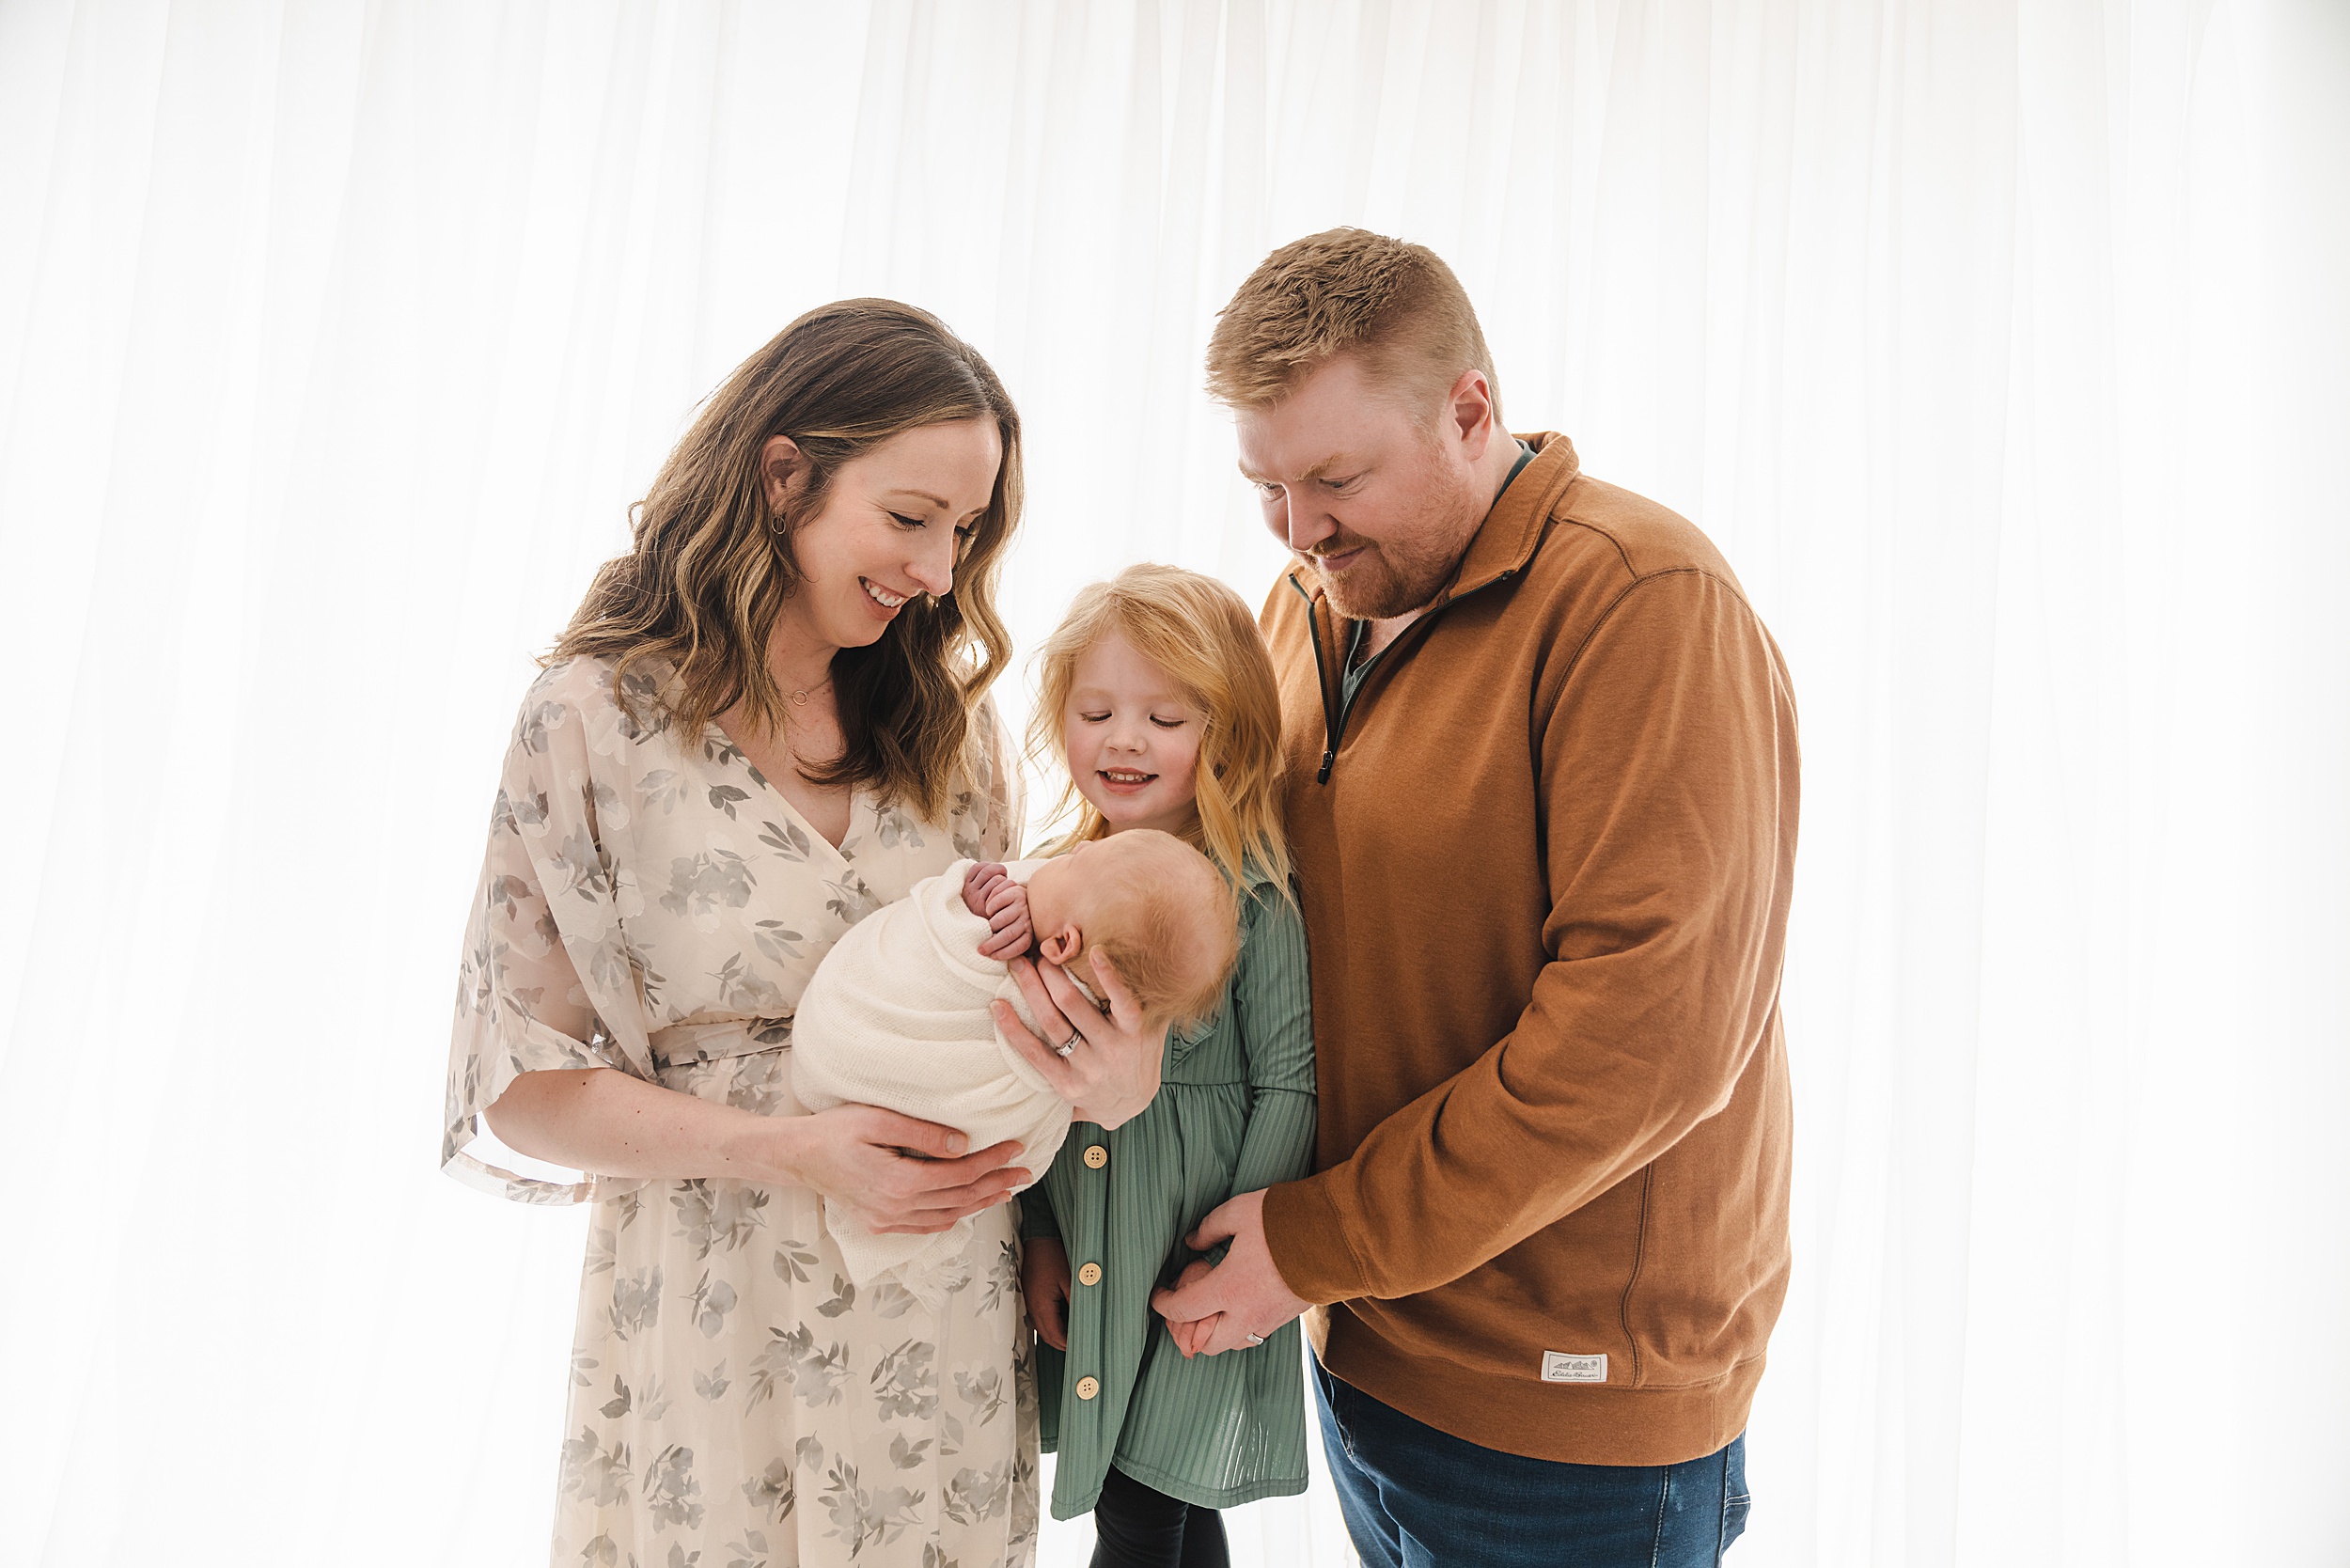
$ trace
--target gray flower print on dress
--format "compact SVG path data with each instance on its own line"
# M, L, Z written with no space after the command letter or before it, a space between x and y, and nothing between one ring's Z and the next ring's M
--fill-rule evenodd
M770 1568L771 1561L768 1539L764 1532L755 1529L745 1529L739 1538L728 1543L727 1548L728 1556L726 1568Z
M678 856L671 861L667 891L661 896L660 904L666 911L687 917L698 932L714 933L720 929L720 917L723 911L742 909L749 903L756 884L746 860L729 850L720 848L690 856Z
M582 1426L577 1435L563 1443L559 1486L563 1494L590 1501L599 1506L609 1506L626 1497L631 1478L626 1445L618 1443L608 1450L593 1429Z
M883 1356L870 1378L876 1408L885 1419L910 1417L926 1421L937 1410L938 1376L932 1364L935 1354L934 1346L909 1339Z
M638 797L641 809L667 814L673 812L682 798L685 776L679 770L661 769L646 774L638 782Z
M944 1508L948 1517L967 1524L1001 1514L1010 1508L1012 1463L1008 1460L983 1469L963 1468L947 1484Z
M827 901L826 909L844 926L853 926L882 906L883 901L875 895L857 873L853 871L838 882L830 882L824 885L832 890L833 897Z
M727 1314L737 1306L738 1298L733 1286L724 1278L714 1278L707 1270L689 1297L697 1327L706 1338L716 1339L725 1331Z
M660 1451L648 1468L641 1486L651 1516L656 1523L697 1528L703 1519L703 1505L697 1499L702 1487L693 1474L693 1450L673 1444Z
M795 823L780 823L771 821L761 821L759 841L787 860L794 862L805 862L810 857L812 847L808 835Z
M713 1248L730 1251L743 1247L764 1223L763 1213L772 1200L769 1191L737 1183L697 1179L679 1183L670 1195L679 1237L683 1239L697 1262L707 1258Z
M609 1310L612 1330L620 1339L629 1340L656 1326L659 1320L663 1271L657 1265L648 1270L640 1269L627 1278L616 1278Z
M751 1374L745 1379L747 1406L753 1408L773 1396L778 1382L809 1407L838 1403L842 1398L841 1383L849 1370L848 1345L837 1341L819 1349L813 1329L802 1323L790 1329L770 1329L770 1341L760 1352Z
M832 1520L832 1533L847 1543L851 1561L859 1557L869 1543L887 1544L909 1527L921 1523L913 1511L922 1494L904 1487L867 1488L860 1484L857 1467L844 1461L836 1463L827 1479L822 1500Z
M762 1471L744 1482L743 1490L757 1516L772 1523L780 1523L791 1514L797 1500L791 1462L782 1458L775 1458Z

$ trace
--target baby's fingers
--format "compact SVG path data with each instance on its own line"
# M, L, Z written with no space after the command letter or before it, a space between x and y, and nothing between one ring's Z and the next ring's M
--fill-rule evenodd
M1028 925L1025 919L995 931L979 948L979 954L986 958L1003 960L1024 952L1030 944L1031 933Z
M972 866L966 873L963 894L965 904L973 913L984 915L987 911L987 897L993 889L1009 880L1004 868L999 865L979 863Z

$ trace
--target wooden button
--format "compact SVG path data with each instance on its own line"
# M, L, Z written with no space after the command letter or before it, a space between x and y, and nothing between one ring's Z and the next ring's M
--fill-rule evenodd
M1100 1385L1097 1378L1089 1375L1080 1379L1075 1386L1075 1391L1080 1401L1090 1401L1097 1397L1100 1390Z
M1103 1277L1103 1271L1098 1263L1089 1262L1078 1270L1077 1278L1082 1285L1090 1286L1098 1284Z
M1095 1144L1086 1148L1083 1156L1084 1162L1089 1168L1099 1170L1108 1163L1109 1154L1104 1145Z

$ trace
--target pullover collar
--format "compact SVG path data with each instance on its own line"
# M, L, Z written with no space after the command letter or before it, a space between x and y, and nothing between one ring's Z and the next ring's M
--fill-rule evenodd
M1459 598L1522 572L1536 551L1556 503L1579 472L1579 461L1569 438L1556 432L1543 432L1522 438L1536 451L1533 460L1503 489L1465 550L1450 582L1427 609L1431 614Z

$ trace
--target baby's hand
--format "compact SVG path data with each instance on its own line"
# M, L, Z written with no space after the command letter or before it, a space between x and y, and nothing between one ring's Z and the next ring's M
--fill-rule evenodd
M1010 878L1007 869L999 863L975 864L966 874L964 895L967 909L990 921L991 934L979 949L981 956L1000 960L1009 959L1027 950L1032 935L1026 887Z
M999 879L1008 879L1008 870L1002 863L974 862L966 872L963 894L966 906L973 914L984 917L987 913L986 901L991 885Z

